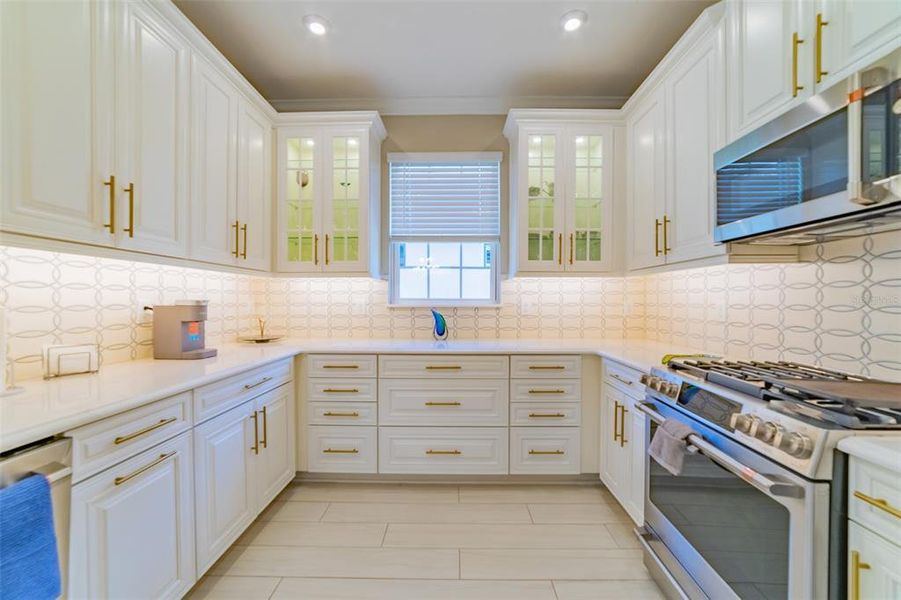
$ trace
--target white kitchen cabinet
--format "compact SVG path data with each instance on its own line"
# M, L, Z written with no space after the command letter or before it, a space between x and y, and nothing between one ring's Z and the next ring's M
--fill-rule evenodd
M511 145L510 194L511 232L510 273L605 272L613 269L615 155L614 138L622 126L615 111L572 111L510 110L504 132Z
M194 488L192 474L192 433L185 433L143 452L74 486L72 492L70 572L68 597L78 599L95 598L181 598L195 582L194 529Z
M194 435L195 457L196 523L197 572L202 575L240 535L258 515L256 471L255 457L259 455L259 433L254 402L249 401L196 427Z
M240 255L237 259L237 265L267 271L271 269L271 211L273 200L271 192L272 167L271 152L272 127L267 116L259 111L248 102L242 101L239 105L237 129L238 133L237 168L236 218L240 224Z
M627 122L628 149L629 211L628 219L630 226L628 261L631 270L664 264L665 258L661 237L664 215L666 209L665 194L665 98L663 89L657 88L646 97L631 113Z
M117 36L119 119L117 126L118 140L117 152L118 166L116 225L117 245L122 248L172 256L185 256L187 251L188 209L189 58L189 45L147 4L130 2L118 4L122 13L119 19L121 30Z
M601 435L602 452L601 463L601 479L614 496L624 505L631 492L630 475L631 456L630 451L620 439L624 432L631 433L625 424L625 419L621 420L627 402L624 394L618 388L604 384L600 427Z
M111 198L118 194L122 178L115 178L114 149L114 23L115 3L101 0L93 2L0 2L0 36L2 40L2 180L2 207L0 230L111 247L115 240L106 224L110 223Z
M258 397L255 401L255 407L260 434L259 443L261 452L253 457L257 463L256 473L257 507L258 512L267 506L285 487L296 475L295 463L293 383L288 383Z
M852 600L901 600L901 547L851 520L848 524L848 597Z
M380 118L375 112L351 112L282 116L283 125L278 128L277 182L278 186L276 261L278 271L296 272L377 274L378 234L380 186L380 145L386 134Z

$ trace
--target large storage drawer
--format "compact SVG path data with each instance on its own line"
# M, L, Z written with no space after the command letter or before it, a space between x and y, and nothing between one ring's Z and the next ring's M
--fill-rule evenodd
M446 474L506 474L508 469L508 428L408 427L379 427L379 472L384 473Z
M377 425L377 405L373 402L312 402L307 405L308 423L315 425Z
M326 426L312 425L307 428L308 446L308 472L376 473L378 464L376 439L377 435L377 427Z
M577 379L572 380L554 379L512 379L511 384L511 402L579 402L581 398L581 380Z
M580 429L576 427L511 427L510 460L510 474L580 474Z
M462 426L489 426L506 425L508 421L508 383L507 379L495 380L486 379L454 380L391 379L379 381L379 424L384 425Z
M196 389L194 393L194 424L200 423L229 409L292 380L292 359L287 359L259 367Z
M71 431L65 434L73 439L73 483L83 480L104 469L143 451L190 428L192 424L192 393L188 391Z
M510 405L510 424L525 426L579 426L581 422L581 403L532 402L528 403L522 402Z
M605 382L619 386L632 397L640 399L644 398L645 390L644 385L640 382L641 372L621 364L604 359L604 376Z
M379 376L383 378L509 378L509 360L507 356L492 355L382 355L379 361Z
M850 464L848 502L850 519L893 540L901 540L901 477L891 471L851 456Z
M343 378L348 377L377 377L377 355L331 354L315 354L307 356L307 372L309 377Z
M331 402L375 402L377 398L377 380L373 378L350 378L333 380L321 378L307 380L306 400L314 402L326 401Z
M582 357L578 355L523 355L511 357L511 377L516 378L571 378L576 379L580 378Z

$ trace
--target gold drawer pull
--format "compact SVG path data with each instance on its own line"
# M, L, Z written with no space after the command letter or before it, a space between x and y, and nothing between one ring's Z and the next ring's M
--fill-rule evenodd
M565 451L561 450L557 450L545 451L529 449L529 455L564 455Z
M542 390L540 389L531 389L527 392L530 394L566 394L565 390L561 389Z
M336 412L328 411L324 413L323 412L323 416L332 417L359 417L359 413L355 411L353 412Z
M262 448L268 448L268 428L267 407L264 405L261 412L263 417L263 437L260 443Z
M457 401L443 402L436 402L428 401L430 402L425 402L425 406L459 406L462 404Z
M322 368L327 369L360 369L359 365L352 364L348 365L323 365Z
M529 413L529 418L564 418L566 415L563 413Z
M146 434L172 423L176 421L177 417L172 417L168 418L162 419L160 421L135 432L122 436L116 437L113 444L118 445L126 442Z
M562 365L530 365L528 370L564 370L567 368Z
M258 430L259 421L258 416L258 412L254 411L250 418L254 421L254 445L250 449L257 455L259 454L260 444Z
M427 370L462 370L462 366L456 365L428 365L424 368Z
M349 388L345 389L341 388L327 388L323 389L323 393L359 393L359 390L356 388Z
M871 565L860 560L860 553L855 550L851 552L851 580L850 584L851 590L851 600L860 600L860 570L871 570Z
M157 459L127 475L118 477L115 478L114 483L117 486L122 484L136 477L158 465L176 454L176 450L166 454L161 454Z
M447 450L437 450L429 449L425 451L427 455L461 455L462 453L459 449Z
M249 390L257 387L270 381L274 378L270 376L263 378L259 381L253 384L246 384L243 386L245 390Z
M358 454L359 450L355 448L351 449L338 449L328 448L322 451L323 453L346 454Z
M886 512L895 517L901 519L901 510L892 506L887 500L879 498L872 497L859 491L855 491L853 495L857 498L881 510Z
M629 380L626 379L619 375L615 373L610 373L611 377L629 386L633 385L633 381Z

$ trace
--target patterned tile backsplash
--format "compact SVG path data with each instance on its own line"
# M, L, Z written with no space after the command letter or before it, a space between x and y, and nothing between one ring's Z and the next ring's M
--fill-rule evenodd
M784 265L727 265L631 277L519 278L503 281L500 307L444 309L453 339L650 338L742 358L783 358L815 363L884 378L901 380L901 251L897 236L883 235L810 248L810 262ZM388 307L386 282L367 278L269 277L169 266L0 246L0 306L5 307L9 324L7 345L10 374L18 380L41 376L41 346L48 344L97 343L105 364L151 356L151 315L141 307L186 298L209 299L208 345L213 346L254 331L257 317L267 318L269 331L301 338L430 338L432 322L428 309Z

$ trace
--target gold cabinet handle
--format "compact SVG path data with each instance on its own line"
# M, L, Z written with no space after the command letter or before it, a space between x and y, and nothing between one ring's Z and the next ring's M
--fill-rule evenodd
M340 388L326 388L322 390L325 393L359 393L359 390L356 388L346 388L348 389Z
M456 365L428 365L424 367L427 370L462 370L462 366Z
M349 449L340 449L326 448L321 452L331 454L358 454L359 450L355 448Z
M130 181L128 187L122 189L128 194L129 199L128 218L129 222L129 226L123 229L123 231L128 233L130 238L134 238L134 232L135 228L134 223L134 183Z
M456 401L444 402L439 402L427 401L424 406L460 406L461 402Z
M237 219L232 225L235 233L234 244L234 249L232 253L235 257L239 257L239 232L240 224Z
M243 249L241 255L242 258L245 259L247 258L247 253L248 231L248 224L244 223L241 228L243 235Z
M531 365L527 368L530 370L564 370L566 367L562 365Z
M804 89L804 86L798 84L798 63L799 45L804 43L804 40L800 38L797 32L793 32L792 37L792 96L797 97L799 91Z
M114 444L118 445L147 434L153 431L172 423L176 421L176 416L162 419L156 423L134 432L123 436L119 436L114 439Z
M633 382L630 380L628 380L615 373L610 373L611 377L629 386L633 385Z
M171 452L162 454L156 459L144 466L127 475L116 477L114 480L114 485L119 486L160 464L176 454L176 450Z
M625 437L625 417L628 412L624 404L621 405L620 428L619 439L621 448L622 446L623 448L628 441Z
M462 455L461 451L457 449L449 450L437 450L429 449L424 453L427 455Z
M255 383L251 384L246 384L243 386L244 390L249 390L257 387L271 381L274 377L268 376L261 379L261 380Z
M673 222L664 214L663 225L663 254L667 255L673 250L669 247L668 238L668 225Z
M851 563L850 600L860 600L860 570L868 570L872 567L867 563L861 562L859 552L855 550L851 552Z
M328 411L323 413L323 416L332 417L359 417L359 413L355 411L351 412L338 412Z
M529 418L565 418L566 415L563 413L528 413Z
M574 234L570 232L569 241L569 264L572 265L574 264Z
M351 364L352 365L323 365L323 367L321 368L328 369L359 369L359 365L355 365Z
M528 394L540 395L541 394L562 394L567 393L562 389L552 389L548 390L538 389L529 389Z
M263 406L262 410L263 422L263 439L259 442L263 449L268 447L268 424L267 407Z
M258 414L255 410L250 418L254 421L254 445L250 448L255 452L253 453L259 455L259 446L258 423Z
M660 220L655 218L655 256L659 256L661 253L659 242L659 232L661 224Z
M619 410L621 406L618 401L614 401L614 415L613 432L614 436L613 438L614 442L619 441Z
M318 234L314 234L314 265L319 265L318 250L318 246L319 238Z
M822 13L817 13L816 18L815 43L815 79L816 83L820 83L825 75L828 75L828 71L823 70L822 65L822 46L823 42L822 38L823 28L830 23L823 19Z
M109 180L103 182L103 185L109 186L109 223L105 223L103 226L109 229L111 234L115 232L115 221L116 213L115 192L116 192L115 185L115 175L110 175Z
M327 233L325 236L324 243L325 265L329 265L329 236Z
M543 451L530 449L528 453L530 455L564 455L566 451L560 450Z
M901 510L892 506L887 500L873 497L859 491L854 491L853 496L897 518L901 519Z
M563 234L561 233L558 238L558 264L562 265L563 255Z

